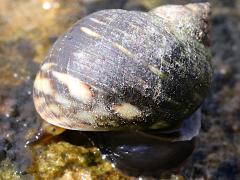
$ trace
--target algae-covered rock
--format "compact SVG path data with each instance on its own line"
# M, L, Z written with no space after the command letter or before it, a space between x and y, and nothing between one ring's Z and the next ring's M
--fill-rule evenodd
M1 162L0 165L0 179L3 180L19 180L23 178L20 174L17 173L16 168L10 161L6 160L5 160Z
M66 142L55 142L46 146L40 145L41 144L36 145L32 148L33 152L33 162L32 166L28 170L28 172L33 175L37 179L54 179L52 178L61 179L82 179L86 180L91 179L97 179L125 180L131 179L132 178L126 177L119 172L114 169L109 163L101 159L100 153L97 148L88 148L81 146L75 146L70 144Z

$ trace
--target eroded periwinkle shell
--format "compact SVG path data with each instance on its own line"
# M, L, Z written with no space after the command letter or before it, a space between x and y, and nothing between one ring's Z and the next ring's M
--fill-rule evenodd
M104 10L92 14L80 20L56 41L37 75L34 85L34 91L33 95L36 108L42 118L55 125L69 129L92 131L131 129L173 129L180 125L183 119L192 114L202 102L206 95L210 86L212 72L208 53L205 46L191 36L185 38L179 37L179 33L172 29L174 26L164 19L152 13L148 13L120 10Z

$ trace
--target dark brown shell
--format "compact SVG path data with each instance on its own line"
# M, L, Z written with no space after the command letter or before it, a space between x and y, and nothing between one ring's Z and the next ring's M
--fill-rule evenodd
M104 10L92 14L80 20L56 41L37 75L34 85L34 100L36 108L42 118L55 125L70 129L99 131L98 130L121 129L127 128L140 129L150 128L154 129L163 128L172 128L178 126L182 120L192 114L202 102L209 89L212 73L209 56L206 48L195 39L189 36L185 39L178 37L178 33L172 30L171 25L162 18L150 13L146 13L121 10Z

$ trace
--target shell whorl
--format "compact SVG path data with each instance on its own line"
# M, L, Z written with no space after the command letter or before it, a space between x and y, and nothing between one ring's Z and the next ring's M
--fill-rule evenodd
M211 67L208 54L204 46L194 40L180 40L171 30L162 18L150 13L146 13L121 10L104 10L92 14L80 20L56 41L37 75L34 85L34 98L35 106L42 118L55 125L69 129L86 130L91 130L95 131L102 130L132 128L168 128L176 126L186 117L190 115L201 103L206 95L210 85L211 77Z
M169 25L174 32L178 34L178 36L182 37L182 39L187 39L185 38L191 37L202 43L206 45L209 45L209 40L208 33L209 29L208 24L208 20L210 12L210 3L206 2L204 3L191 3L184 5L170 5L160 6L150 11L151 12L165 20Z

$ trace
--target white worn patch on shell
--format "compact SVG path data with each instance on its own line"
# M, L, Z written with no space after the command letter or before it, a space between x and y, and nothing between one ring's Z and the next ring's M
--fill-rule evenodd
M131 120L132 119L138 117L142 116L141 115L141 112L136 106L132 105L129 103L124 103L117 105L113 105L113 108L112 108L120 117Z
M57 126L58 126L59 122L61 122L59 118L56 117L53 113L54 109L55 110L53 106L52 105L51 110L48 105L46 106L45 106L43 110L40 114L42 118L48 122ZM57 111L58 113L58 110Z
M50 80L47 78L40 75L42 74L38 73L35 80L34 84L34 88L38 91L39 91L47 95L53 95L54 93L54 91L51 84Z
M106 25L106 23L95 18L89 18L90 20L94 22L102 25Z
M44 71L48 71L50 70L55 66L57 65L54 63L46 63L42 65L41 70Z
M70 95L78 100L84 102L82 103L87 103L91 100L93 96L93 92L91 90L90 86L85 83L82 81L68 74L62 73L55 71L52 72L52 73L54 77L64 84L65 85L66 85L69 91Z
M98 106L97 107L93 109L93 113L97 115L98 116L102 117L103 116L110 116L110 113L109 113L104 105L98 104Z
M53 113L58 115L61 114L61 109L57 106L59 105L53 104L48 104L47 107L50 111L50 112L54 112Z
M101 36L101 35L94 31L86 27L81 27L81 31L88 35L96 38L100 38Z
M40 112L41 107L43 107L45 103L45 98L41 97L34 97L34 102L36 109Z
M54 100L58 103L64 105L66 108L66 106L69 107L71 106L71 101L65 97L59 94L55 94L54 96Z
M78 52L74 52L73 54L76 59L81 59L86 57L87 56L89 55L85 52L83 51L76 51Z
M83 122L85 122L89 124L94 124L97 118L96 117L92 112L86 111L82 111L78 113L77 112L75 116Z
M159 69L151 65L148 65L148 67L150 70L152 72L156 75L161 78L164 78L165 74Z
M68 117L64 117L66 116L62 113L62 111L59 106L53 103L49 104L46 103L45 98L38 97L34 97L34 102L36 109L42 118L47 121L47 122L56 126L64 128L68 128L69 124L68 126L69 122L70 124L73 122L69 121ZM67 127L66 125L67 123Z
M112 45L116 48L120 50L122 52L130 57L134 56L133 55L128 49L117 43L113 42L112 41Z

